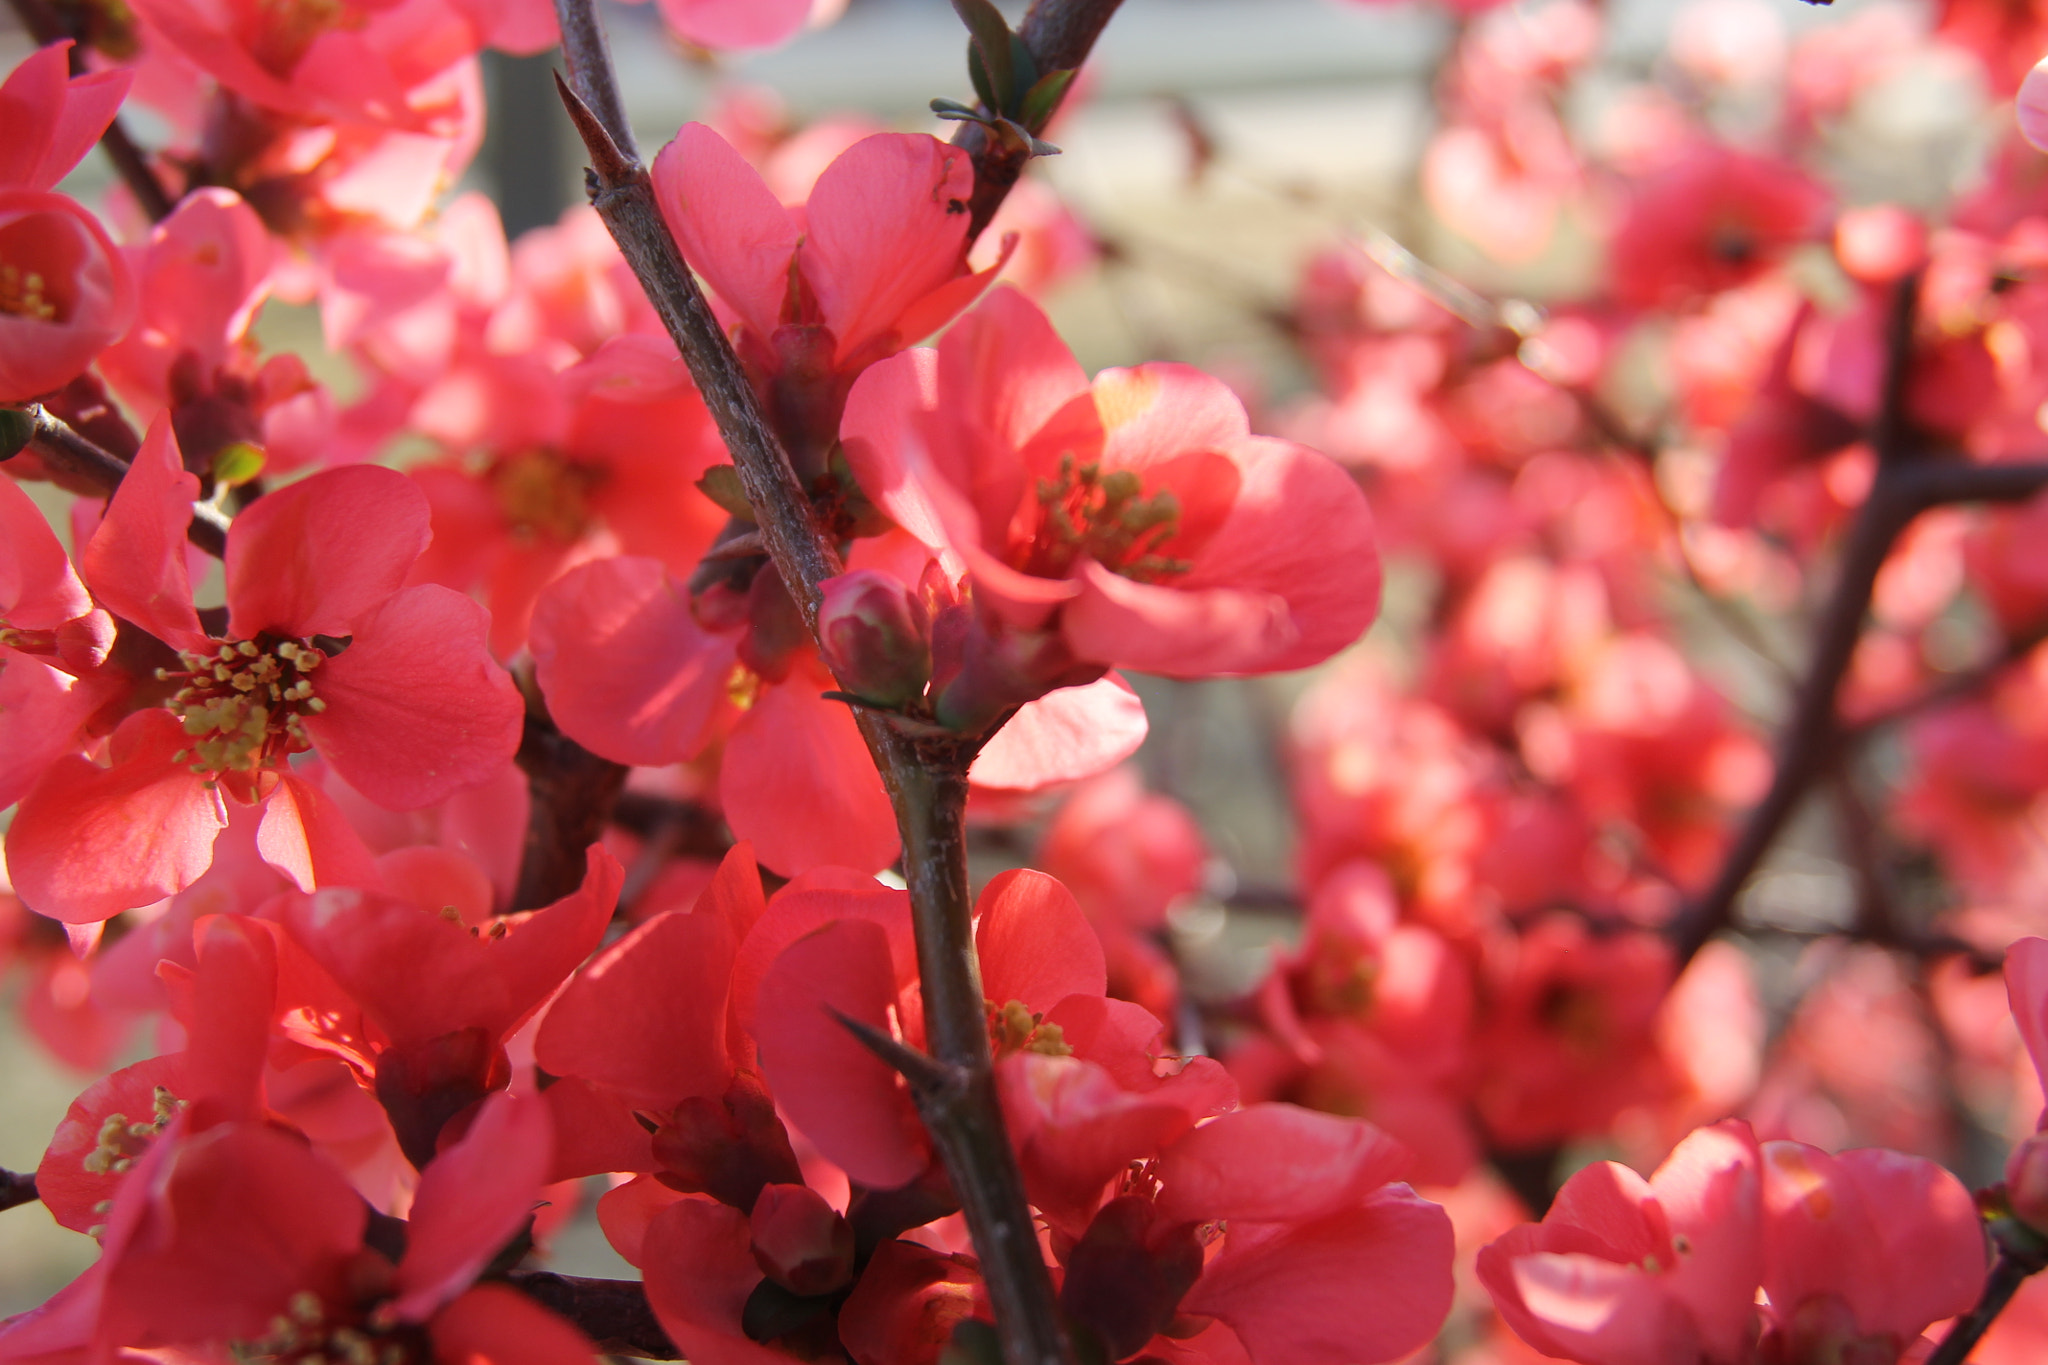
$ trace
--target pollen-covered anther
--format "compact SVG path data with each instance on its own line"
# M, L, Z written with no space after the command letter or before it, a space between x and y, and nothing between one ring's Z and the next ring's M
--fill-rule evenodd
M224 642L210 655L181 653L181 670L159 669L158 679L182 684L167 705L180 719L192 742L177 755L193 772L212 777L231 772L253 772L311 747L303 728L303 718L326 709L309 676L326 660L326 653L300 640L264 638Z
M1055 1057L1072 1055L1073 1049L1065 1043L1061 1026L1044 1022L1042 1016L1029 1010L1021 1001L1012 1000L999 1007L992 1001L984 1001L988 1019L992 1050L998 1058L1025 1051Z
M102 1122L94 1149L83 1157L82 1166L87 1173L97 1175L126 1173L155 1137L169 1124L184 1107L184 1103L163 1086L157 1086L154 1091L152 1117L146 1121L132 1121L123 1113L109 1114Z
M0 264L0 312L43 322L60 322L64 320L57 300L50 295L48 281L41 273L31 270L25 271L13 264Z
M1148 582L1189 572L1191 562L1159 552L1180 533L1181 515L1180 501L1170 490L1143 497L1143 482L1133 470L1103 472L1100 462L1078 464L1071 453L1062 455L1056 478L1038 480L1035 491L1041 517L1022 570L1038 576L1063 577L1077 560L1086 557L1123 576Z
M332 1310L312 1291L298 1291L289 1300L286 1313L273 1316L266 1337L234 1343L231 1351L238 1360L268 1359L300 1365L407 1365L428 1355L417 1328L406 1324L380 1324L374 1314L365 1319L351 1310Z

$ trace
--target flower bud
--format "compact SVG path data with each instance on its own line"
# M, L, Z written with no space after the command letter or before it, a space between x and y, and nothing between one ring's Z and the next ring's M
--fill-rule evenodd
M799 1184L772 1184L763 1188L752 1210L750 1222L753 1258L767 1277L799 1296L827 1294L852 1282L856 1243L849 1222L817 1193Z
M930 626L924 606L907 586L893 576L871 570L858 570L824 581L818 620L820 647L826 662L846 691L882 706L901 706L922 696L932 670Z
M2015 1147L2009 1159L2005 1174L2008 1204L2013 1214L2035 1231L2048 1235L2048 1132L2039 1132L2029 1137Z

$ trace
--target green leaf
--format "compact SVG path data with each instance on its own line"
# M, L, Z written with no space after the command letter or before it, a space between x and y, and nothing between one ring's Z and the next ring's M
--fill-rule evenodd
M1057 111L1077 72L1073 69L1060 69L1047 73L1034 84L1025 95L1018 118L1025 128L1034 134L1043 130Z
M742 1310L741 1321L742 1330L752 1341L766 1343L794 1331L828 1309L828 1298L799 1296L772 1280L764 1279L749 1296Z
M978 110L949 99L935 98L928 103L932 113L941 120L986 123L988 118Z
M230 487L244 484L256 478L265 466L267 457L261 448L246 442L233 442L217 451L212 460L211 472L216 485Z
M33 437L36 426L35 416L30 412L13 408L0 408L0 460L10 459L24 449Z
M1000 104L990 79L977 42L971 39L967 56L970 80L983 107L1000 113Z
M978 51L984 66L988 88L985 92L980 81L975 82L977 89L992 110L1007 109L1021 88L1013 62L1013 37L1006 22L990 0L952 0L953 7L973 36L973 50ZM970 60L970 76L974 75L972 54Z
M751 524L756 518L733 465L716 465L707 470L695 485L708 499L734 517Z

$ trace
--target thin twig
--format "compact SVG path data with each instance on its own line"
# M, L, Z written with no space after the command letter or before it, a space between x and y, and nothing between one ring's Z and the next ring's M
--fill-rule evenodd
M131 138L117 114L103 133L99 142L116 171L152 222L160 222L170 214L176 204L147 162L147 156ZM83 42L69 30L56 10L45 0L10 0L11 6L32 38L42 47L67 38L74 40L67 59L72 76L86 72Z
M36 403L21 409L33 418L34 428L28 447L53 469L93 485L110 497L128 472L128 463L96 444ZM229 522L227 517L211 504L195 503L186 538L199 549L218 558L224 556Z
M1844 739L1860 743L1876 732L1952 702L1963 700L1989 685L2004 671L2025 659L2048 638L2048 621L2030 626L2010 636L1996 654L1980 663L1944 678L1904 701L1866 716L1844 729Z
M1988 1276L1978 1304L1966 1315L1957 1319L1942 1342L1924 1361L1922 1365L1963 1365L1970 1353L2036 1267L2030 1267L2003 1250Z
M0 1169L0 1211L38 1201L39 1195L34 1173L18 1173Z

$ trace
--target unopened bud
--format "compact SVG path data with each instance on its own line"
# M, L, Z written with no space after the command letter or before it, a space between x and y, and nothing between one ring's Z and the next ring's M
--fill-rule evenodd
M922 696L933 669L929 619L922 603L909 587L893 576L871 570L858 570L826 580L822 585L818 627L821 652L840 683L849 693L882 706L901 706Z
M2048 1235L2048 1132L2034 1134L2015 1147L2009 1159L2005 1174L2008 1205L2015 1216L2037 1232Z
M753 1257L765 1275L800 1297L827 1294L852 1282L856 1240L847 1219L808 1186L793 1184L771 1184L763 1188L753 1208L750 1221Z

